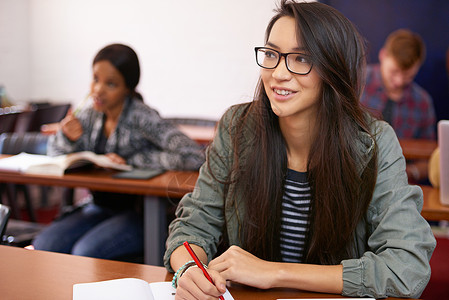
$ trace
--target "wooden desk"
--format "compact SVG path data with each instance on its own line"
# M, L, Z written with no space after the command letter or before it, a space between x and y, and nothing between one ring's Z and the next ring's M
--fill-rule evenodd
M150 282L168 280L170 277L165 268L139 264L135 264L99 259L63 254L41 251L26 250L26 249L8 246L0 246L0 289L1 299L62 299L72 299L72 292L73 284L77 283L97 281L130 277L140 278Z
M192 191L195 185L198 176L198 172L185 171L170 171L148 180L118 179L110 177L117 171L99 169L85 171L79 171L61 176L54 176L23 174L16 172L10 172L0 171L0 182L5 182L25 184L47 185L69 187L81 187L93 190L112 192L144 195L144 239L145 263L155 265L161 265L164 251L164 243L162 242L166 235L167 227L165 216L166 216L166 200L159 197L171 197L180 198L185 194ZM0 159L6 155L0 155Z
M438 145L436 141L433 141L421 139L399 139L400 144L405 158L410 160L417 159L429 159L432 153Z
M208 126L204 126L190 125L180 124L178 126L180 130L181 131L189 137L199 143L203 145L208 145L213 139L215 135L215 127Z
M123 278L139 278L149 282L170 281L173 276L162 267L129 263L70 255L42 251L30 250L8 246L0 246L0 291L2 299L26 299L41 300L56 299L61 300L72 299L73 284ZM247 287L232 285L229 289L234 298L240 300L256 299L261 300L272 300L280 298L344 298L339 295L314 293L287 289L281 289L259 290Z
M424 197L424 201L423 208L421 213L423 217L427 220L436 221L445 220L449 221L449 206L446 206L440 203L440 190L434 188L430 186L421 186L423 193Z

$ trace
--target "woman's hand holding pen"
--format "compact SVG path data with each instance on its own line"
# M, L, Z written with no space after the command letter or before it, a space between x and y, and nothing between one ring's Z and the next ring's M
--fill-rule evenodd
M220 276L226 280L230 280L239 283L262 289L272 288L275 277L273 271L277 269L273 265L274 263L260 259L239 247L234 245L232 246L221 255L210 262L208 267L209 267L210 272L215 271L219 272Z
M60 121L61 128L64 134L69 140L74 141L78 140L81 136L83 133L83 129L81 124L74 114L73 113L69 111L64 119Z
M228 250L218 257L214 259L209 263L207 271L215 284L212 284L205 276L201 269L195 266L188 268L179 279L175 299L216 299L226 291L226 280L230 280L239 283L263 289L274 287L275 277L272 271L277 269L272 265L275 263L262 260L237 246L231 246Z
M217 272L208 268L208 272L212 279L215 285L211 284L197 265L188 268L178 280L178 286L176 291L176 295L175 299L216 299L226 291L226 280Z

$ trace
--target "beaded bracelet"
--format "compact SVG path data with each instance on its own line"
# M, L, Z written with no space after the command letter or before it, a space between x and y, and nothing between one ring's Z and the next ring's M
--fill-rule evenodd
M187 269L187 268L196 264L194 260L192 260L187 262L176 271L174 275L171 283L173 288L177 288L177 283L179 278L183 273L183 271Z

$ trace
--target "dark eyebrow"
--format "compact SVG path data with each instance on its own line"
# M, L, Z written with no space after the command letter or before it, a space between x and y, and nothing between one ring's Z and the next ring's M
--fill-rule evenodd
M268 41L266 44L266 45L276 49L278 49L280 48L276 45ZM294 51L295 51L303 53L306 50L303 48L297 47L292 49Z

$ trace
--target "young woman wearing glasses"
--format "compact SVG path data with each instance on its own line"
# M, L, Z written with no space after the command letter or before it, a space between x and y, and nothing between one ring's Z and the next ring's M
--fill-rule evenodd
M354 27L339 11L318 2L304 3L282 1L277 13L267 27L265 46L256 48L256 59L261 69L261 79L253 102L232 107L221 119L217 134L208 151L207 162L203 166L194 192L185 196L177 208L177 219L171 223L164 262L167 268L176 272L173 283L177 288L176 299L214 299L224 292L226 280L260 288L282 287L355 296L388 297L419 297L430 277L429 260L435 246L435 240L428 224L420 215L423 199L420 187L408 185L404 158L393 129L384 122L373 119L359 105L365 61L364 43ZM181 244L187 240L203 262L207 262L214 285L206 279L200 269L192 266L190 255Z

